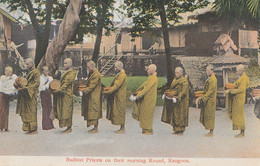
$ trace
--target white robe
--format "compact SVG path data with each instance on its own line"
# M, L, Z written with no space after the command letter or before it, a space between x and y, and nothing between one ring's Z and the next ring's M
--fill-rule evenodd
M13 85L17 77L14 73L12 76L8 77L6 75L2 75L0 78L0 92L2 92L9 95L14 94L16 94L18 92L15 88L14 85Z

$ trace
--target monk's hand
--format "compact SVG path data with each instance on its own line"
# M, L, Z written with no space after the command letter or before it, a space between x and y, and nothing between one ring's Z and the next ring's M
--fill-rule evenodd
M132 101L134 101L134 96L132 94L129 99Z
M226 95L230 93L230 90L225 90L225 93Z
M202 97L198 97L200 98L197 98L198 103L201 103L202 101Z
M137 100L137 96L135 96L131 95L130 98L131 101L133 101Z
M255 101L260 100L260 96L258 96L253 98L252 97L253 102L257 102Z
M81 91L79 91L79 96L83 97L81 96L83 96L83 92Z
M165 94L163 94L162 99L165 100Z
M173 103L177 103L178 102L178 98L172 98Z
M199 98L197 98L195 102L196 106L196 108L199 108Z

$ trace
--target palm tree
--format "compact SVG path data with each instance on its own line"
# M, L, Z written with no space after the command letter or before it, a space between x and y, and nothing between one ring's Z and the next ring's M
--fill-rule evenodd
M258 18L258 43L259 47L258 52L258 58L260 58L260 1L258 0L247 0L247 4L248 8L251 13L253 17ZM260 64L259 60L260 61L259 59L258 64Z
M225 26L224 25L223 31L226 33L230 33L234 27L246 28L246 25L250 25L250 23L255 22L256 22L256 17L257 13L260 13L257 11L259 4L259 0L215 0L213 4L213 10L215 10L219 15L223 21Z
M259 0L245 0L247 1L247 5L249 10L251 13L253 17L258 17L259 20L260 16L260 4Z

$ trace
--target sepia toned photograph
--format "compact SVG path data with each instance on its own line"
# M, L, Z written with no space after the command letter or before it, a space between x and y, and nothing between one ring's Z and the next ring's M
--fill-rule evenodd
M41 0L0 0L0 166L84 166L88 165L101 166L105 165L114 166L210 166L253 166L260 165L260 0Z

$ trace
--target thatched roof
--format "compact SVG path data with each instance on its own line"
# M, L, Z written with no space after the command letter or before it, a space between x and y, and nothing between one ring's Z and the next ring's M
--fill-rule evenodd
M176 58L178 59L183 66L188 77L190 81L193 86L194 89L201 89L205 86L204 85L206 79L206 75L205 71L206 67L209 63L209 59L210 61L211 57L193 57L177 56Z
M212 60L209 62L214 65L214 64L219 65L224 64L222 65L229 64L246 64L250 61L247 59L234 54L229 54L227 55L217 55L213 56Z

